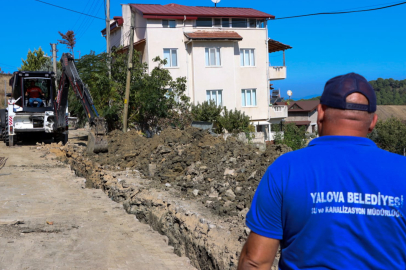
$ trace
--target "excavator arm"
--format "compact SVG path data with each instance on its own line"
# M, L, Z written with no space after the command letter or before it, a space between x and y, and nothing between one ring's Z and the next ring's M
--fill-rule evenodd
M66 114L69 86L71 86L76 96L81 103L88 118L89 124L91 129L88 138L88 152L90 153L107 152L107 141L106 137L107 133L107 125L104 118L100 117L94 105L90 92L80 78L75 65L73 55L64 52L61 58L62 72L58 89L58 93L56 101L54 104L54 112L55 118L54 129L56 132L66 130Z

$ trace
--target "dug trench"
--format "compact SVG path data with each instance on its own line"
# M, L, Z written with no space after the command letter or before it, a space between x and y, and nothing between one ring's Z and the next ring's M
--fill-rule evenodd
M161 234L167 236L168 243L174 247L174 252L180 256L187 256L197 269L236 269L241 249L250 231L245 225L245 217L259 181L269 165L278 157L292 149L282 145L268 145L265 151L261 151L252 145L243 143L232 137L214 137L207 132L192 127L185 130L165 129L161 134L148 139L133 131L125 133L114 131L109 134L109 153L87 154L84 145L69 142L64 146L53 144L37 147L47 153L53 152L62 161L69 164L78 176L86 178L86 187L101 189L113 200L123 205L127 213L135 215L138 220L148 224ZM273 269L277 269L277 260L275 260Z

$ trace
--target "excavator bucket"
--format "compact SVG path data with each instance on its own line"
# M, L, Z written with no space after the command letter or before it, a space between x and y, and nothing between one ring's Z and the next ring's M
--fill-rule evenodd
M92 129L89 133L88 137L87 150L88 153L94 153L107 152L108 150L108 144L106 136L100 135L96 135L94 131Z
M107 131L107 127L105 119L100 117L96 117L90 131L88 136L87 151L90 155L90 153L94 153L107 152L108 150Z

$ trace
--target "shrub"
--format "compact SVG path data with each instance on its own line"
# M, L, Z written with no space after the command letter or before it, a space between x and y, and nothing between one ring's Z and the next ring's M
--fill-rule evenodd
M225 130L230 133L235 133L246 132L246 133L255 131L254 130L254 128L250 122L250 118L242 112L236 109L232 110L228 110L225 106L223 115L218 118L218 123L219 129L218 127L219 132L221 132Z
M217 122L223 110L223 106L217 106L215 102L212 100L208 100L210 101L205 101L201 104L199 103L196 105L192 105L191 109L191 113L194 121L202 121L213 122L211 123Z

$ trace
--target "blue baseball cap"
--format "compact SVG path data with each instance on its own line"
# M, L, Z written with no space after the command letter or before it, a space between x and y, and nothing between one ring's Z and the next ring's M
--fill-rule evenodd
M375 91L373 88L364 77L358 74L354 73L350 73L338 76L331 79L325 84L324 90L320 100L320 103L329 107L341 109L346 110L352 110L367 111L371 113L376 111L376 96ZM368 105L364 104L348 103L346 101L347 96L351 94L356 92L362 94L368 99L369 103Z

